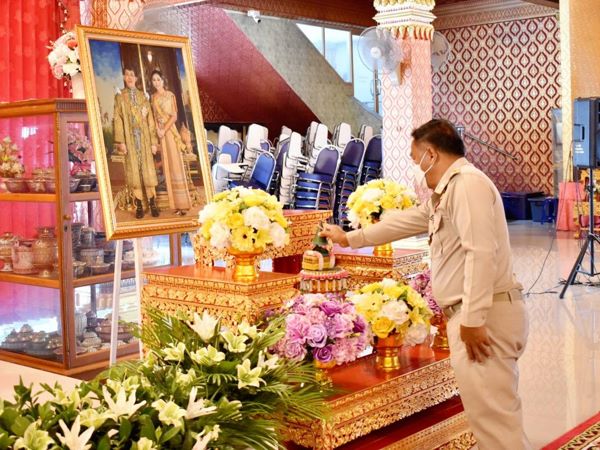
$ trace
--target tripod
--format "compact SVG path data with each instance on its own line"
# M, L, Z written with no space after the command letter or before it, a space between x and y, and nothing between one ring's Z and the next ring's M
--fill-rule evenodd
M579 273L590 276L595 276L600 274L595 268L595 259L594 244L596 243L600 244L600 237L594 233L594 174L593 167L588 168L590 172L588 184L586 188L589 198L589 220L587 236L574 265L558 298L563 299L568 287L574 283L576 277ZM580 267L589 248L590 260L590 267L589 271L586 271Z

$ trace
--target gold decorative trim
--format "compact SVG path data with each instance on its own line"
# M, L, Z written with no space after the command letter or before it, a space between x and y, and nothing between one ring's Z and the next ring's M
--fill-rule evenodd
M224 323L230 326L245 318L252 322L260 318L266 310L278 308L287 300L299 294L295 286L299 279L297 276L291 275L274 280L259 281L250 284L236 283L232 281L214 280L207 278L198 278L182 276L165 275L145 272L144 276L147 282L142 291L142 312L143 320L147 319L144 312L149 307L155 308L169 315L178 310L186 310L192 312L200 312L206 310L222 319Z
M325 421L306 423L291 423L287 431L290 439L300 445L317 449L330 450L411 415L442 402L458 394L458 390L449 359L444 359L411 372L393 378L368 389L337 397L328 402L332 413Z
M447 419L384 448L383 450L404 450L423 449L454 450L464 450L472 448L476 441L472 433L469 428L465 414L462 412Z
M336 254L336 264L350 273L348 290L353 290L358 288L362 285L378 281L384 278L391 278L399 281L404 279L409 276L419 273L426 269L427 265L424 261L428 256L429 252L426 250L416 250L412 254L397 256L382 257L364 254L346 254L340 253Z
M270 259L296 255L300 255L305 251L311 249L313 245L312 243L318 224L326 220L331 217L332 211L328 210L322 210L310 211L299 213L296 211L288 210L284 212L284 216L290 223L290 243L286 246L282 248L269 247L266 251L257 257L257 260ZM233 257L227 253L225 249L217 249L206 245L200 235L196 234L193 239L193 244L196 262L204 266L211 266L215 260L222 260L226 262L227 267L233 267Z
M445 6L436 7L434 11L437 17L433 24L436 30L440 30L465 27L493 23L528 19L556 15L557 9L525 2L520 0L478 0L480 1L458 3Z

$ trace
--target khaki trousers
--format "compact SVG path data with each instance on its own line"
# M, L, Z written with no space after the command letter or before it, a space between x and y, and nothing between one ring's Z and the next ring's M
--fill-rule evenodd
M518 374L517 359L523 354L528 332L528 321L524 302L520 299L516 300L494 302L488 313L486 327L491 344L493 355L483 363L470 362L464 343L460 340L460 313L454 315L448 322L447 331L449 342L451 364L454 370L461 398L469 425L477 441L479 450L530 450L531 446L524 432L523 426L521 402L518 392Z

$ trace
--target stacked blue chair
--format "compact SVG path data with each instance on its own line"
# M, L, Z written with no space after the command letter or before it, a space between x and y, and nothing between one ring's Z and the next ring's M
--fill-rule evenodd
M364 159L361 178L361 184L364 184L372 180L381 178L382 174L382 139L380 134L372 137L367 146Z
M210 164L212 165L215 159L217 151L216 152L214 144L211 141L207 141L207 148L209 163Z
M363 141L359 139L351 139L346 145L341 160L340 170L339 170L336 181L336 197L334 212L334 220L341 225L347 225L347 210L346 206L348 198L352 192L354 192L359 185L361 180L361 174L365 152L365 146Z
M271 188L270 193L274 195L279 196L283 166L284 160L287 154L289 149L290 139L288 138L281 141L278 145L278 150L273 178L273 182L271 184Z
M239 180L241 181L234 180L229 183L229 187L232 188L238 186L242 186L256 189L260 189L269 192L271 185L276 163L275 158L269 152L264 152L258 156L252 170L249 180L245 181Z
M335 181L340 161L340 154L338 149L334 146L326 146L320 150L317 156L313 171L311 173L304 171L297 174L296 182L294 188L294 207L297 209L332 209L334 205L335 195Z
M242 152L242 143L237 140L230 140L225 143L219 153L219 155L226 154L230 155L231 159L231 163L239 163Z

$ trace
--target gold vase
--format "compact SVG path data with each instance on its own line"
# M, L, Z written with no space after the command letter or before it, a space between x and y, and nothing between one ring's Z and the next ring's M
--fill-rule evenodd
M234 255L235 264L233 276L234 281L242 283L251 283L257 280L259 276L256 266L256 257L262 253L262 250L255 250L252 252L243 252L232 247L227 250L233 257Z
M334 360L327 362L322 362L315 359L313 361L316 368L316 372L315 377L317 382L324 383L331 383L331 379L326 369L330 369L336 366L336 361Z
M449 348L447 333L447 318L443 313L439 313L434 315L431 319L431 325L437 327L437 333L434 338L433 343L433 347L439 349L446 350L450 349Z
M400 369L400 361L399 354L403 341L402 335L395 333L383 338L375 337L374 347L376 354L376 368L386 372L394 371Z
M373 254L376 256L383 257L388 257L393 255L393 248L391 243L386 243L388 244L384 244L376 246L375 246L373 250Z

